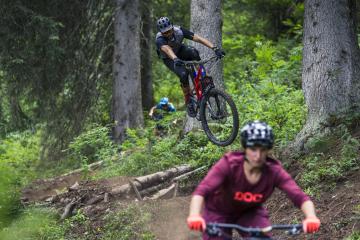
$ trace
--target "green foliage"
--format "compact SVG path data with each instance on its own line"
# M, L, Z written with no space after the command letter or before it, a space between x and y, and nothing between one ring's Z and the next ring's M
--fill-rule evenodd
M180 82L179 78L164 65L162 61L156 57L153 62L154 62L153 67L153 83L155 91L154 95L155 101L159 101L163 97L168 97L170 101L176 106L180 106L184 104L183 96L182 91L180 86Z
M121 175L130 176L136 176L143 175L166 169L177 165L186 164L190 164L194 166L210 166L222 156L225 151L232 149L238 149L239 145L238 138L232 146L225 148L217 146L209 142L204 132L200 131L191 132L182 137L181 134L183 125L179 118L185 116L184 112L180 111L176 113L167 115L161 122L164 126L166 133L163 137L155 136L154 131L159 122L149 121L144 129L132 130L127 131L128 139L121 145L122 153L119 159L112 161L101 171L96 174L95 178L101 178Z
M354 211L353 211L355 215L358 215L356 216L360 217L360 204L359 204L354 207Z
M26 176L20 184L24 185L27 181L35 176L33 172L39 160L40 144L40 138L41 132L39 129L35 134L29 131L27 131L20 133L13 133L8 135L5 139L1 140L0 145L0 163L5 164L10 167L19 175Z
M231 94L238 108L241 125L250 120L259 119L266 121L275 129L277 145L282 146L292 140L301 128L305 121L306 111L303 95L301 88L301 45L291 40L281 39L276 43L266 39L260 35L250 37L239 34L235 34L230 36L224 35L224 49L228 52L224 62L224 78L227 89Z
M45 125L42 141L44 166L50 160L58 160L63 156L61 152L73 138L79 134L89 122L109 123L109 110L112 83L111 78L111 72L113 31L110 27L113 15L113 1L106 0L100 1L89 1L85 4L81 1L74 1L70 4L56 1L39 2L31 1L3 2L0 7L3 14L1 24L0 69L1 74L0 81L1 88L0 93L1 107L0 134L6 133L10 131L27 129L40 123Z
M349 133L345 133L342 138L344 144L341 149L341 157L340 168L345 172L350 170L354 170L359 168L358 165L359 161L358 156L358 152L360 145L359 141L351 136Z
M62 222L58 221L56 212L52 210L31 208L27 210L15 221L8 227L0 230L1 240L21 239L36 240L66 240L70 239L85 240L95 239L112 240L134 240L132 239L150 240L155 238L151 232L142 226L149 223L150 217L148 213L144 212L138 207L131 205L126 208L110 214L104 218L104 226L92 227L90 220L80 211L71 217Z
M303 12L304 8L302 3L297 4L293 1L289 0L275 0L264 3L264 1L258 0L240 0L238 1L225 1L223 5L224 32L234 33L241 33L245 35L255 35L259 34L271 39L276 39L284 34L290 36L294 34L293 25L298 25L302 26Z
M326 180L329 187L334 186L335 182L343 176L346 172L358 169L359 160L358 159L358 150L360 146L360 143L357 139L353 138L346 127L340 126L336 131L326 135L309 140L307 147L312 153L306 158L302 162L305 168L299 181L312 193L316 192L316 184Z
M146 131L145 133L144 129L130 129L130 128L126 130L126 138L123 143L122 142L121 149L122 151L126 151L132 148L139 147L145 147L147 143L146 138Z
M163 0L152 0L153 8L148 10L150 11L153 10L153 14L154 32L157 31L156 26L156 20L161 17L165 16L169 17L173 24L178 25L185 26L183 27L189 28L190 22L190 0L175 1Z
M27 131L22 133L15 133L11 134L4 139L0 141L0 228L8 224L11 218L13 218L18 212L20 207L19 196L20 189L26 185L31 180L35 178L36 174L36 169L35 169L39 159L40 140L39 133L35 134Z
M235 89L241 89L241 79L245 79L250 82L255 84L262 80L267 80L271 79L271 81L294 88L294 90L301 89L301 72L302 46L294 41L285 39L280 39L277 43L267 40L260 36L252 37L248 37L238 34L224 39L224 47L228 54L225 60L225 67L224 72L225 78L225 82L233 82Z
M105 221L107 222L103 230L104 232L102 239L107 240L151 240L156 238L148 229L144 228L145 224L148 224L150 220L150 215L139 208L135 206L131 205L126 208L110 214L106 217Z
M351 234L351 235L346 238L346 240L360 240L360 232L358 231Z
M0 163L0 229L8 224L13 216L17 213L19 206L19 201L17 200L19 196L19 189L14 189L14 184L16 187L16 177L12 173L10 167L6 166L6 164Z
M318 135L311 138L306 142L305 147L308 151L321 154L324 153L329 153L329 152L335 144L336 140L333 136L328 135L324 135L322 136Z
M62 222L58 222L58 214L53 209L39 208L31 208L26 210L8 227L1 230L0 231L3 240L17 239L40 240L52 240L56 239L58 240L79 239L77 240L94 239L99 233L99 229L92 229L88 219L80 210L75 215L66 219ZM84 230L83 234L79 237L79 230Z
M114 142L110 138L110 129L107 127L95 125L89 127L89 129L78 136L70 143L68 149L70 156L71 162L77 164L81 163L86 165L97 161L111 159L116 153L118 149Z
M35 209L30 208L23 213L9 226L0 230L1 239L6 240L20 239L35 240L46 240L61 239L65 240L64 236L65 228L60 226L57 222L55 212L47 209Z
M41 227L36 235L35 234L36 239L53 240L51 239L69 240L67 239L87 240L94 239L101 234L101 229L92 227L91 223L88 217L86 217L82 211L78 210L76 214L66 219L62 222L56 221L54 225L47 224Z
M256 85L253 85L244 81L242 85L241 94L233 96L238 108L241 124L242 125L249 120L258 119L266 121L275 129L276 141L279 146L284 145L294 138L295 136L301 128L305 120L306 110L303 104L303 96L301 91L293 90L290 88L283 85L277 84L269 80L265 80Z

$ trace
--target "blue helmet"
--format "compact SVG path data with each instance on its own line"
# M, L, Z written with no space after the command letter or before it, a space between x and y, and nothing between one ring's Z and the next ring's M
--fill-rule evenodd
M163 97L163 99L162 97L159 103L161 105L167 105L169 103L169 99L167 97Z
M157 26L160 32L163 33L173 28L173 24L171 22L168 17L160 17L157 21Z

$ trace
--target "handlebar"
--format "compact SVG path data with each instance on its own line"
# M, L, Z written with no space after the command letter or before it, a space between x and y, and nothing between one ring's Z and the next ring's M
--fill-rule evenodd
M208 223L206 229L207 233L211 236L221 236L222 232L221 229L234 229L244 233L248 233L254 235L262 234L267 233L273 230L286 230L287 234L291 235L295 235L299 234L304 231L303 230L303 225L301 224L276 225L272 225L264 228L258 228L244 227L236 224L214 223Z
M198 61L183 61L183 62L186 67L196 64L204 64L211 61L216 60L216 61L220 59L216 56L211 56L213 57L210 57L206 59Z

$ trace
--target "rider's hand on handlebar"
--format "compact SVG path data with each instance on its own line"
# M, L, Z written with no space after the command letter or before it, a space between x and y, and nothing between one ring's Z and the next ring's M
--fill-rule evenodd
M314 217L310 217L306 218L303 222L303 231L306 233L313 233L318 231L320 227L320 221L315 215Z
M191 230L202 231L204 231L206 228L206 224L204 218L199 215L192 215L187 218L187 222L188 226Z
M218 59L219 58L220 59L225 56L225 52L220 48L216 47L214 47L212 48L215 53Z
M184 63L181 59L177 58L174 58L173 62L174 60L174 67L176 67L184 65Z

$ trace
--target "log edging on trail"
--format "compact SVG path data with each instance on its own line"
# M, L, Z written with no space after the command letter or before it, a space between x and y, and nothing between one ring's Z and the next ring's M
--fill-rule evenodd
M183 165L176 167L168 169L169 170L162 171L147 175L134 178L132 182L136 189L140 191L159 184L169 180L169 183L171 183L170 179L177 176L181 175L192 170L192 167L189 165ZM124 185L123 185L112 188L110 193L113 195L120 195L127 194L129 193L131 189L131 185L130 184L126 184Z

